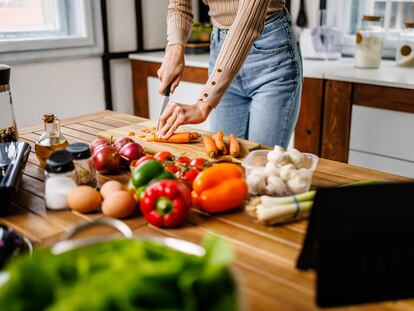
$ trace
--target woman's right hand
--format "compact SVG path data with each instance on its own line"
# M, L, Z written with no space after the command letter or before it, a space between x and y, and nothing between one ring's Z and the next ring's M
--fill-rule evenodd
M174 93L175 89L179 85L184 69L185 65L184 58L184 47L179 44L174 45L166 47L166 53L163 60L161 66L157 72L158 76L161 82L159 93L164 96L164 92L169 84L171 83L171 92Z

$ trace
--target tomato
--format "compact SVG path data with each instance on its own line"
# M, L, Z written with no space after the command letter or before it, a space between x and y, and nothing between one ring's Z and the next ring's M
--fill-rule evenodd
M173 164L169 164L165 166L165 170L177 175L180 171L180 169L177 165Z
M172 161L174 160L174 156L169 152L165 151L161 152L157 152L159 153L155 154L154 158L163 163L167 161Z
M174 161L177 163L183 165L189 165L191 161L191 159L189 157L185 156L181 156Z
M203 158L196 158L191 161L190 166L196 167L199 168L206 168L212 165L211 164L208 160L207 160Z
M154 160L154 156L150 155L146 155L137 160L132 161L130 165L131 170L136 167L137 167L141 164L149 160Z
M201 171L203 170L197 167L189 167L188 169L183 172L181 176L181 180L187 184L190 185L192 184L194 180Z

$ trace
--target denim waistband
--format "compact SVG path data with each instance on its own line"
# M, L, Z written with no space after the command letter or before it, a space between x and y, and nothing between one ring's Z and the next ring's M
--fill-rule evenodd
M287 23L291 23L291 17L288 11L284 6L283 9L277 12L272 16L265 21L265 23L263 32L266 32L277 27L279 27L283 24L287 22ZM222 29L214 26L213 30L214 36L216 40L221 41L221 39L226 37L229 31L229 29Z

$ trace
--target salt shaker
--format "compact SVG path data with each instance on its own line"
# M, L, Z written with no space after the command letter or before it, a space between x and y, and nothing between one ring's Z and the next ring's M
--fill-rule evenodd
M67 208L67 196L69 192L77 186L75 180L75 169L72 154L65 150L59 150L52 153L46 162L45 173L45 196L46 206L50 209L58 210Z
M84 143L75 143L69 145L66 150L72 154L75 167L76 176L76 180L78 185L87 185L96 188L97 186L97 181L96 172L95 168L94 163L90 149L88 145Z

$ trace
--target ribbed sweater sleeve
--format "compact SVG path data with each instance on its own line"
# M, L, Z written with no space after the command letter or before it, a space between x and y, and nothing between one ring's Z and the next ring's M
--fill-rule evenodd
M217 58L215 66L200 96L201 99L206 102L212 107L216 107L219 103L222 96L240 69L250 50L255 40L262 34L264 26L266 15L270 0L240 0L236 16L231 26ZM225 5L225 0L222 5Z
M184 46L186 43L191 33L192 25L193 21L192 6L192 0L171 0L168 7L167 24L167 39L168 45L180 44Z

